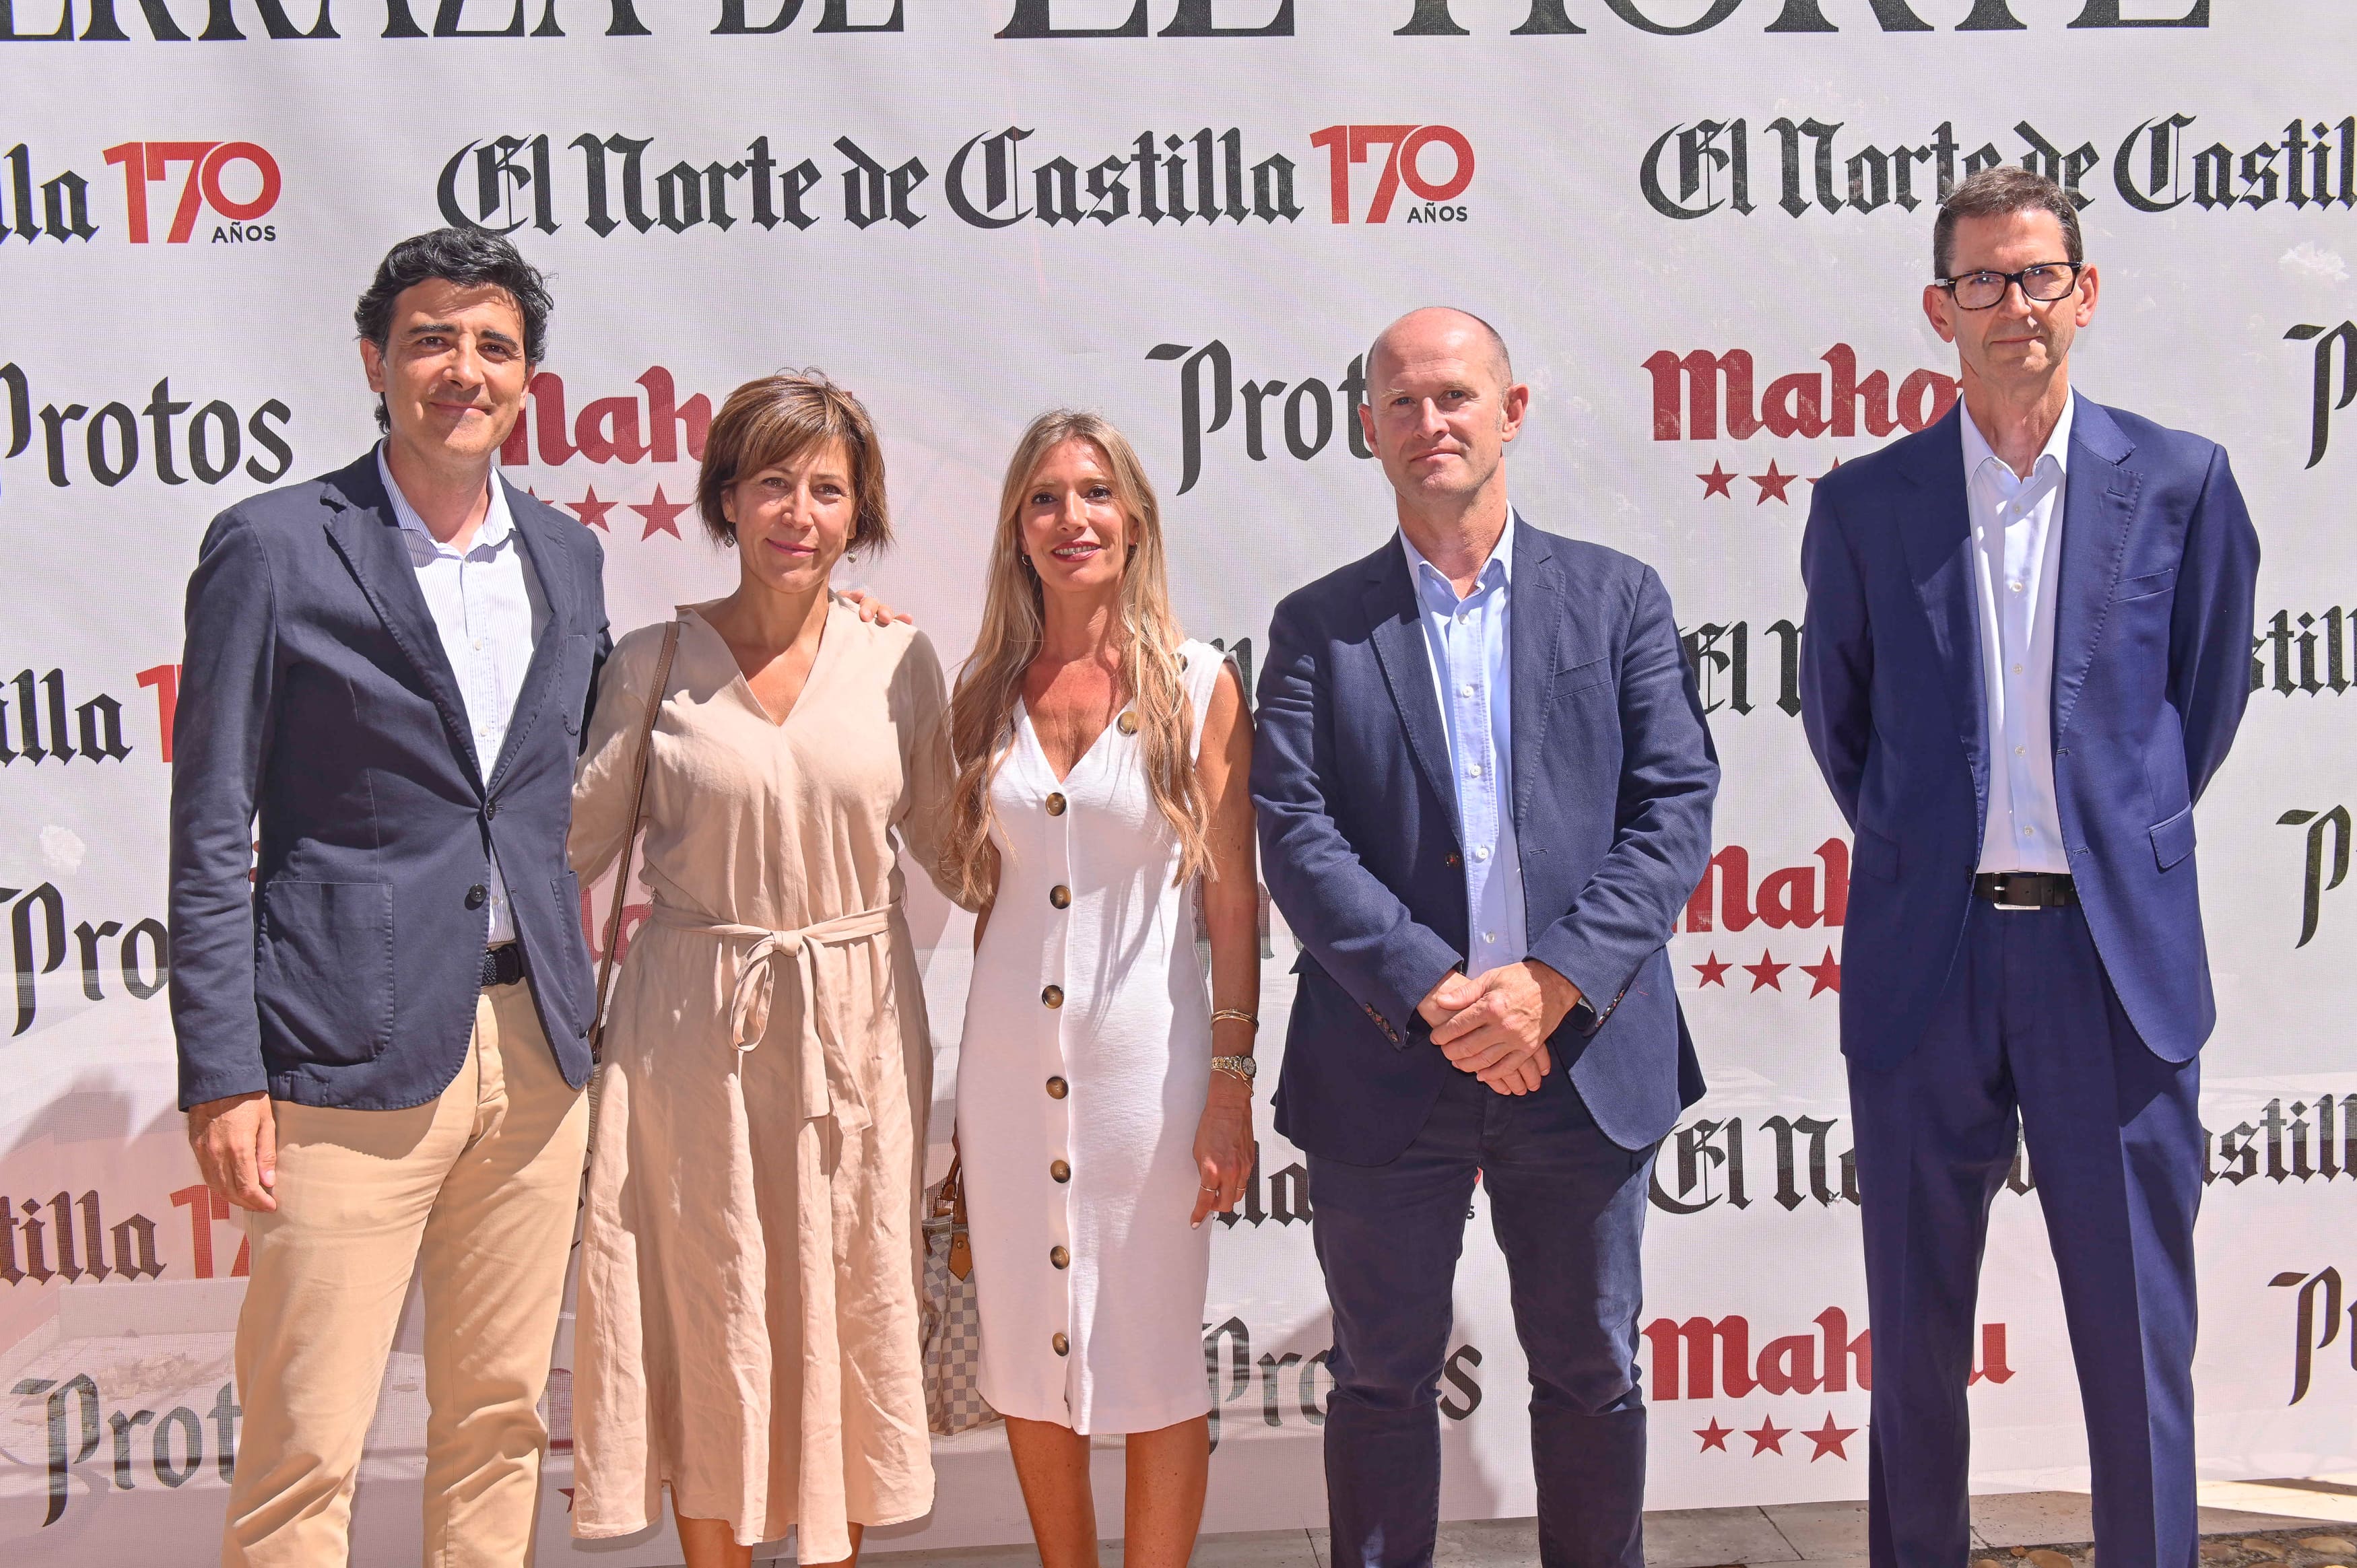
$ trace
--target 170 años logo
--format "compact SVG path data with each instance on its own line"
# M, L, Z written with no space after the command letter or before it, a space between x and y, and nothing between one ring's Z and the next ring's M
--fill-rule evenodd
M697 228L802 231L835 217L859 230L911 231L941 211L970 228L995 231L1029 223L1075 229L1138 220L1149 225L1295 223L1303 216L1295 157L1250 145L1242 128L1144 129L1121 143L1072 149L1040 141L1034 128L1010 126L973 135L936 162L863 145L847 134L832 140L826 165L756 135L724 157L681 156L648 137L587 132L559 144L549 132L468 142L444 163L436 189L447 222L504 235L527 227L549 234L575 216L602 240L620 231L680 234ZM1477 159L1469 139L1449 125L1385 124L1329 125L1308 135L1309 147L1328 153L1329 220L1335 224L1464 222ZM1372 182L1356 181L1353 170L1372 164Z
M157 220L169 202L163 242L185 245L207 231L211 244L269 242L278 239L276 225L259 222L275 209L283 189L282 171L271 152L251 141L189 141L124 142L103 150L104 163L121 168L124 188L124 230L130 244L153 243ZM70 167L38 181L29 145L20 143L0 157L0 243L14 236L32 244L41 239L92 241L102 230L91 217L90 180ZM182 169L176 192L170 188L175 168ZM199 231L208 212L216 220ZM150 184L157 187L151 208Z

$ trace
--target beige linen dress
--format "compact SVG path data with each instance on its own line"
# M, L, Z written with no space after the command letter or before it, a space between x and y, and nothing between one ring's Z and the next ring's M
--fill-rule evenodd
M622 961L607 1033L583 1230L576 1351L576 1535L632 1534L659 1520L665 1483L684 1516L728 1520L740 1544L778 1538L796 1525L803 1562L848 1556L847 1523L892 1524L927 1513L934 1491L919 1369L920 1181L931 1067L925 1006L904 917L894 834L930 875L951 782L942 671L927 639L906 625L869 626L837 600L803 691L781 725L762 710L719 634L687 607L650 757L643 860L655 907ZM628 830L637 739L663 636L660 623L625 636L607 666L576 791L571 860L585 885L611 867Z

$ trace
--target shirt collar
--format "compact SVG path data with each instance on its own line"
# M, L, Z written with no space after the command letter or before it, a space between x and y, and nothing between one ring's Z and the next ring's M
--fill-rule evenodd
M1964 463L1968 477L1976 476L1988 462L1995 460L2015 484L2023 483L1996 454L1967 409L1958 409L1963 433ZM2066 403L2032 471L2032 478L2050 457L2053 460L2058 475L2067 476L2069 446L2074 420L2076 394L2074 390L2066 395Z
M1476 575L1476 593L1494 583L1511 585L1514 535L1520 520L1510 506L1507 524L1492 551ZM1458 601L1454 585L1448 578L1425 558L1402 529L1398 536L1406 558L1412 581L1421 592L1433 585L1444 591L1451 605Z
M514 526L503 486L495 467L490 478L489 506L471 547L496 550L505 544ZM419 535L437 550L443 548L393 478L386 455L387 442L381 441L375 454L381 479L393 506L396 522L403 529Z

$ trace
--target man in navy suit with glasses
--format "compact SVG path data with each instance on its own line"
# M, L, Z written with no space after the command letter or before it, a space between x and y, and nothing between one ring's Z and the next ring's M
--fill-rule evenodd
M2190 1568L2196 1557L2192 1383L2196 1308L2192 1233L2205 1165L2197 1054L2216 1021L2195 874L2193 804L2224 759L2247 701L2257 540L2222 447L2075 393L2068 356L2099 298L2072 198L2050 180L2005 166L1973 175L1947 196L1936 223L1925 313L1961 359L1961 403L1932 427L1837 469L1817 486L1802 553L1808 607L1800 683L1806 736L1856 840L1841 1000L1874 1334L1868 1527L1874 1568L1962 1568L1969 1551L1967 1381L1988 1208L2025 1139L2056 1260L2089 1434L2096 1542L2106 1562Z

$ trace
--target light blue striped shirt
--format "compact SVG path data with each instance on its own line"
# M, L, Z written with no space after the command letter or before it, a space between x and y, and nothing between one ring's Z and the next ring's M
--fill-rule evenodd
M377 466L463 703L480 775L488 781L497 764L534 647L549 618L545 597L516 532L502 483L493 471L486 515L467 552L437 541L394 481L381 444ZM494 945L516 940L516 929L504 880L494 855L487 882L490 918L487 941Z
M1524 897L1512 814L1511 590L1514 519L1510 511L1508 525L1479 574L1473 592L1460 599L1449 579L1424 557L1402 532L1448 749L1459 822L1469 921L1467 973L1475 976L1527 958Z

